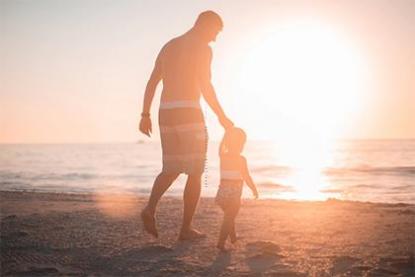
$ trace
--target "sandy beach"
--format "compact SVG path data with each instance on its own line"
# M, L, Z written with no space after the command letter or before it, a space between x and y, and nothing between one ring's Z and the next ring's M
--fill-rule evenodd
M139 212L145 202L145 198L123 194L90 194L86 195L24 192L1 192L1 276L8 276L415 276L414 254L415 250L415 206L404 204L380 204L336 201L332 200L321 202L304 202L269 200L244 200L237 221L237 230L240 240L230 253L219 253L215 247L222 213L211 198L201 199L194 222L195 227L207 234L207 238L191 242L177 242L183 205L180 199L166 197L162 199L158 212L159 239L155 239L144 233L139 218Z

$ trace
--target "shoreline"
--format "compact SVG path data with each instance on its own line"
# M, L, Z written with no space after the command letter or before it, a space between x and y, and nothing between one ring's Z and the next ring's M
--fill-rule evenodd
M13 190L0 190L0 194L5 193L30 194L60 195L82 196L87 197L91 197L97 194L105 195L108 194L123 195L127 195L134 198L143 198L148 199L150 193L139 193L122 191L118 191L104 190L100 192L96 192L88 191L84 192L58 191L52 191L46 190L44 191L36 189L30 190L19 189ZM261 198L255 201L270 201L282 202L305 203L317 203L334 202L349 203L362 204L381 205L402 206L415 207L415 203L403 202L375 202L369 201L351 200L347 200L336 198L328 198L324 200L316 200L294 199L273 198L269 198L259 197ZM178 200L182 199L182 195L166 195L161 198L170 198ZM201 196L200 199L210 199L212 200L216 197L212 196ZM242 198L242 200L247 201L254 201L251 197L246 198Z
M334 276L338 275L361 276L413 276L415 272L415 205L358 202L337 200L319 201L261 200L244 200L236 222L237 233L241 240L229 254L220 254L215 247L223 214L211 198L201 198L194 220L194 226L205 233L207 238L192 242L177 242L182 214L182 202L180 198L168 196L161 199L157 215L160 238L156 240L143 232L139 214L148 198L136 195L47 193L31 192L10 192L0 191L1 223L1 276L89 276L250 276L254 275L275 276Z

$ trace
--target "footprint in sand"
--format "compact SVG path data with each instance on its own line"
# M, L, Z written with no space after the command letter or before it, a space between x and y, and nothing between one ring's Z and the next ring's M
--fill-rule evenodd
M380 260L380 264L383 268L385 266L388 268L392 271L397 271L401 273L403 273L408 276L415 276L415 258L413 254L409 254L408 256L401 256L389 257L381 258Z
M246 247L248 257L246 258L246 262L249 268L254 272L263 272L268 269L272 267L281 260L284 256L279 253L281 249L278 245L270 241L255 241L257 242L248 243Z
M173 254L173 249L160 245L148 245L150 246L145 246L141 248L137 248L129 250L126 253L122 254L128 257L134 257L138 259L147 260L152 260L160 258L160 257Z
M5 221L9 220L13 220L17 219L17 216L15 215L9 215L4 217L1 219Z

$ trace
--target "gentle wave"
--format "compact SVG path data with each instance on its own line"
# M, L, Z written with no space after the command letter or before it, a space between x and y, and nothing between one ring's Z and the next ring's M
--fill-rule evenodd
M357 173L378 174L382 174L411 175L415 175L415 167L413 166L409 166L387 167L378 167L364 166L360 166L359 167L355 167L333 168L328 168L324 170L324 174L325 173L329 175L333 174L342 174Z
M367 165L362 166L344 167L328 167L323 169L323 173L328 175L345 174L356 173L379 174L394 174L415 175L415 166L403 166L381 167L374 167ZM285 166L272 165L270 166L265 166L257 167L253 168L252 172L259 173L289 174L297 170L296 168Z
M68 172L59 174L60 173L52 173L38 174L31 172L26 172L22 171L18 172L14 172L0 171L0 178L3 180L17 180L40 181L79 181L98 180L143 180L143 178L151 178L155 175L151 173L129 174L109 174ZM323 172L326 176L352 176L356 174L364 174L376 176L381 175L394 175L411 177L415 175L415 167L411 166L389 167L381 167L359 166L360 167L328 168L324 169ZM262 174L270 177L274 176L289 175L297 170L294 168L283 166L264 166L262 167L257 167L252 170L252 174ZM264 183L263 186L276 186L277 184L271 184Z
M109 180L114 179L135 179L140 180L144 177L151 177L154 175L138 174L103 174L81 173L64 173L60 174L56 173L40 174L36 174L29 172L21 172L17 173L1 172L0 177L3 179L22 179L36 181L44 181L48 180L53 181L57 180L70 181L82 180L105 179Z

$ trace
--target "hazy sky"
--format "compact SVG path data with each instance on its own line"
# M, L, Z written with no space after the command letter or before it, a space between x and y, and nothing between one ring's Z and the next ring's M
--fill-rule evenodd
M223 18L226 26L214 44L213 81L224 108L238 125L246 128L250 137L269 138L284 127L284 117L279 118L278 105L264 118L258 96L270 103L284 98L284 91L279 91L276 97L270 85L263 90L241 93L241 70L252 56L254 47L258 47L261 35L290 22L303 21L316 21L338 34L347 45L352 45L365 69L365 90L360 97L366 100L342 135L351 138L415 138L415 0L298 1L289 0L279 1L216 1L106 0L40 0L34 1L0 0L0 143L133 141L144 138L137 131L144 89L156 55L166 41L189 30L200 11L208 9L216 10ZM208 120L211 135L216 138L221 134L213 115L209 113ZM158 100L156 96L152 112L155 116ZM262 70L272 72L272 67L257 66ZM158 117L153 116L155 125Z

